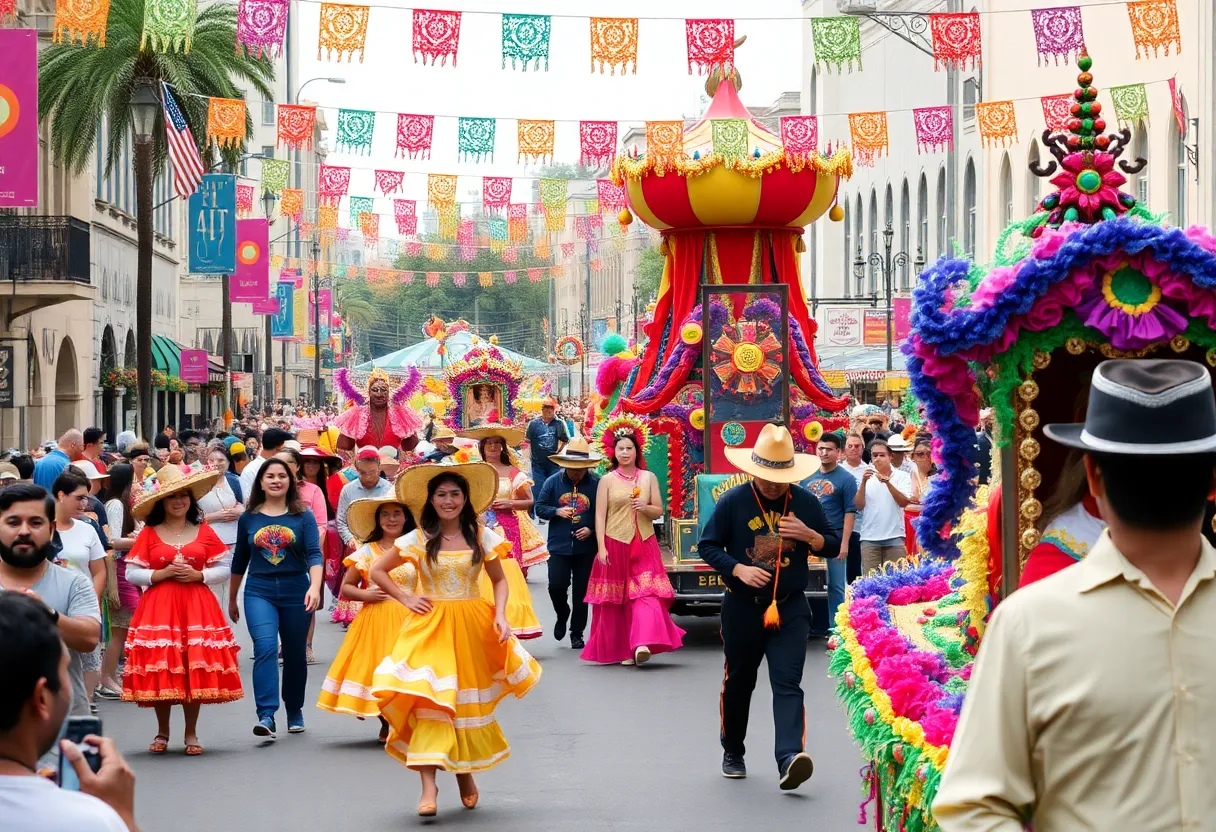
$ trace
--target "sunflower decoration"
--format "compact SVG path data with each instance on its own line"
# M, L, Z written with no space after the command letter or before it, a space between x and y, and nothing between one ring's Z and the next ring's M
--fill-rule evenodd
M712 368L725 393L732 393L750 402L759 396L771 393L773 381L782 374L783 355L781 343L767 321L741 320L725 326L712 347Z
M612 459L616 441L623 436L632 436L639 449L638 467L644 467L644 460L642 456L650 439L650 431L646 424L638 417L630 413L618 413L595 425L593 436L605 460Z

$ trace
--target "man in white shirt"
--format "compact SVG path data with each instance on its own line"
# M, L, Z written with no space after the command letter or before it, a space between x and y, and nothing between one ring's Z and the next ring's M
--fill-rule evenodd
M862 475L870 467L863 459L865 445L862 436L850 433L846 438L843 452L839 467L851 474L857 482L857 489L861 490ZM858 508L855 514L853 531L848 541L842 541L842 550L847 544L848 552L846 564L847 570L847 580L849 584L861 576L860 531L864 517L864 512Z
M342 489L336 509L336 524L341 538L348 549L357 544L349 528L347 521L350 506L355 500L391 496L394 492L393 485L381 476L380 452L374 447L364 447L357 452L355 463L358 478L346 484Z
M7 832L45 832L49 830L88 830L92 832L138 832L134 817L134 776L109 738L87 737L100 751L101 768L94 774L73 743L63 741L63 752L80 779L80 792L61 789L38 773L38 760L55 746L70 713L72 698L68 651L60 637L56 613L27 591L0 592L0 667L4 668L6 695L0 699L0 827Z
M263 433L261 439L261 450L258 456L250 460L240 475L240 481L244 502L248 504L258 473L265 460L274 457L291 437L289 433L278 428L268 428Z
M872 467L863 472L855 501L856 509L864 511L860 533L862 575L868 574L885 563L893 563L907 556L903 509L910 501L911 481L907 474L893 467L889 445L884 440L874 439L869 446Z
M900 434L896 433L892 435L886 440L891 454L892 466L905 473L910 477L915 473L915 465L907 455L912 449Z

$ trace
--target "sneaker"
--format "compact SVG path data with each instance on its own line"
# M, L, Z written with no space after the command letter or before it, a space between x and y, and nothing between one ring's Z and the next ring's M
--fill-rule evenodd
M294 734L302 733L305 732L305 728L304 719L302 713L288 716L288 732Z
M779 783L780 790L793 790L811 778L814 766L812 758L803 751L790 758L782 768Z
M97 716L99 712L97 704L94 702L90 702L89 707L91 716Z
M122 696L121 691L108 687L110 686L102 685L95 688L95 696L98 697L109 700L120 700Z
M581 650L585 648L585 641L581 635L571 635L571 648L577 650Z
M260 737L267 737L274 740L276 736L276 725L273 717L266 716L260 718L253 728L253 735Z
M313 649L310 644L306 649L306 664L310 665L314 665L318 663Z
M728 753L724 753L722 763L722 773L724 777L731 779L742 779L746 777L746 768L743 755Z

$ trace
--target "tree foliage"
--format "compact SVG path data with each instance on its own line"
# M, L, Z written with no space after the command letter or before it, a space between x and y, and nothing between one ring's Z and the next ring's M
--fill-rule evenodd
M647 246L642 251L639 258L635 274L635 283L636 293L644 304L657 295L665 264L665 258L659 251L657 247Z

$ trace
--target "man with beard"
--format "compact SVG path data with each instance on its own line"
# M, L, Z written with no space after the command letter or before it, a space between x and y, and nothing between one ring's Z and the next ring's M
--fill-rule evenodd
M68 671L70 660L52 611L38 601L15 592L0 592L0 666L5 668L4 695L0 697L0 814L5 832L33 832L37 830L76 829L97 832L138 832L134 817L134 776L110 739L94 736L86 739L98 749L102 766L94 774L75 745L64 742L64 751L80 779L80 791L61 790L37 772L37 760L57 745L62 726L66 725L72 697Z
M101 635L101 615L97 595L90 580L78 570L54 566L49 561L52 551L51 542L55 513L54 502L44 489L36 485L16 484L0 490L0 590L23 593L39 600L50 609L69 654L68 674L71 686L70 715L89 715L89 700L82 663L82 655L95 650ZM54 767L57 763L57 750L52 748L39 762L40 767Z

